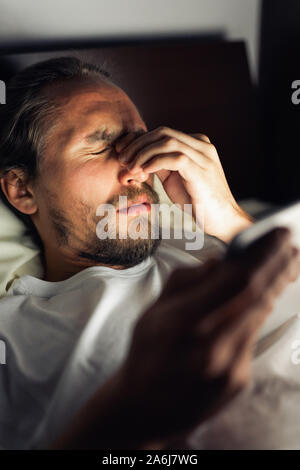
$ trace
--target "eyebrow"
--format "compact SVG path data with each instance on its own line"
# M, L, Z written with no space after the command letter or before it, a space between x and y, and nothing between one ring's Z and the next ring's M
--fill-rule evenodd
M89 144L91 144L101 142L112 142L117 136L115 133L109 132L106 130L99 130L100 129L97 130L85 137L85 141Z

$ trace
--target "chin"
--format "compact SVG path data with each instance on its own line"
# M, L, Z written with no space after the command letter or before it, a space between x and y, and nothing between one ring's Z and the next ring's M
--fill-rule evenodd
M160 243L161 239L148 239L139 239L135 240L129 239L121 240L117 239L113 240L110 239L102 240L97 239L97 248L91 249L87 249L79 252L78 255L81 259L89 260L91 265L99 265L116 266L125 268L132 267L142 262L154 254Z

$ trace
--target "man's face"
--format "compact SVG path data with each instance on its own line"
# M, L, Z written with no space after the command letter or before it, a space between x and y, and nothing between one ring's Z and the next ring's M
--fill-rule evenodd
M137 136L147 129L136 108L124 92L108 82L95 79L88 79L84 81L74 81L50 87L45 92L56 99L60 106L59 117L46 140L44 153L40 162L39 173L35 186L35 193L38 206L38 211L32 218L38 230L47 254L47 247L58 248L64 256L89 265L105 264L117 267L127 267L135 265L153 253L159 243L159 239L150 239L150 214L152 209L145 214L147 222L147 237L133 239L129 237L120 240L119 233L124 223L129 227L132 220L137 217L141 218L141 214L117 213L116 239L107 238L100 240L96 233L96 225L102 218L96 215L97 207L110 202L117 209L119 205L119 195L126 196L129 204L141 197L151 204L159 203L158 194L153 189L153 174L149 177L143 173L131 175L127 168L120 164L114 145L118 138L129 132L134 132Z

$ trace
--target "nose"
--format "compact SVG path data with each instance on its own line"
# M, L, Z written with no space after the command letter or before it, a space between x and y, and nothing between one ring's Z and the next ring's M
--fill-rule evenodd
M119 182L123 185L129 186L130 185L136 185L140 186L140 184L144 182L149 178L149 174L145 173L142 169L138 172L133 174L128 169L123 167L124 168L121 168L118 176Z

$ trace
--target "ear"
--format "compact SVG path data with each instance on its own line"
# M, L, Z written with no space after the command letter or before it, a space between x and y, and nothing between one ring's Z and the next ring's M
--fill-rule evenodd
M34 192L32 186L28 180L24 171L20 169L13 169L8 171L5 175L1 177L1 186L2 190L10 204L18 210L23 213L29 215L33 215L38 209L36 201Z

